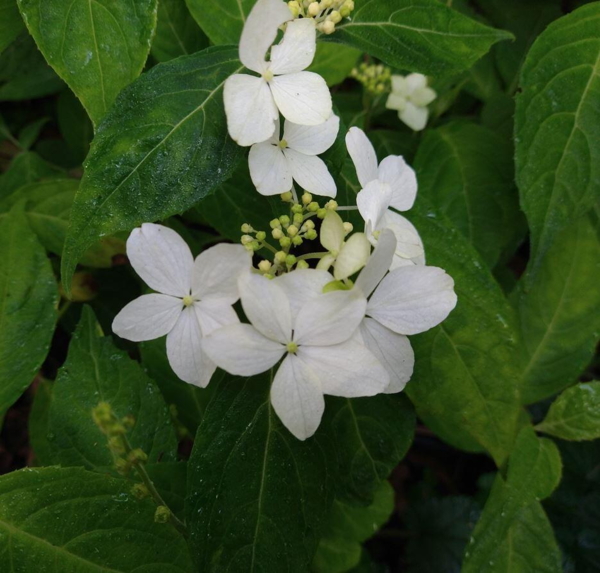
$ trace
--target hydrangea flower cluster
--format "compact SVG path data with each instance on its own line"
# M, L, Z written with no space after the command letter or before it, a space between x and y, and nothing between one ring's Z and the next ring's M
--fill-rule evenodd
M442 322L456 305L453 280L441 269L425 265L424 246L415 227L398 212L410 210L418 193L415 173L400 156L388 156L380 162L365 132L352 127L344 138L361 186L354 205L338 206L335 181L319 156L337 139L340 123L331 110L331 97L320 75L302 71L313 61L318 21L304 13L315 2L295 11L279 0L258 0L247 20L240 40L240 59L261 77L236 73L225 84L224 101L230 135L242 146L251 146L248 158L252 181L261 195L280 195L287 212L270 221L268 232L244 223L240 245L219 244L202 252L195 260L182 238L170 228L148 223L133 231L126 246L133 268L155 293L143 295L129 304L114 318L113 332L135 342L167 336L167 355L174 372L185 381L205 388L218 366L232 375L251 376L274 369L271 390L272 407L288 430L301 441L311 437L319 426L325 406L324 395L354 398L401 391L411 377L415 358L407 336L423 332ZM356 209L364 221L364 230L357 230L339 214ZM282 24L286 28L280 43L272 45ZM239 300L243 311L243 322L232 305ZM324 203L316 195L331 198ZM284 117L282 133L279 113Z

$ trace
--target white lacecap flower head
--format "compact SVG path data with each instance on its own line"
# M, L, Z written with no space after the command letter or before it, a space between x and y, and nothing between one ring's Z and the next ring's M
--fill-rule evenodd
M251 147L249 155L249 167L252 180L261 195L276 195L291 190L293 180L302 188L321 196L335 197L337 190L336 185L325 164L318 156L323 153L333 145L339 130L339 117L332 115L323 123L316 126L306 126L298 125L286 120L283 132L281 136L279 121L276 122L275 132L267 141L255 144Z
M357 340L350 340L364 317L367 301L357 289L355 297L348 290L322 294L323 287L334 279L328 272L303 268L270 280L256 274L246 274L239 279L239 288L243 309L251 324L234 324L215 331L203 340L203 349L217 365L232 374L250 376L269 370L284 358L274 378L271 390L271 401L275 411L284 424L298 439L305 440L316 431L324 410L324 394L347 397L370 396L381 392L388 386L389 378L386 370L369 350Z
M265 141L273 135L279 112L288 120L299 125L319 125L331 117L332 107L331 95L323 78L316 73L303 71L312 63L316 49L316 33L315 22L311 19L301 19L288 22L282 41L271 48L270 61L265 60L266 54L276 38L279 26L291 20L293 16L286 4L279 0L258 0L248 16L242 32L239 49L240 59L246 68L257 73L260 77L243 74L234 74L226 80L224 88L224 100L229 134L239 145L246 146Z
M358 178L362 188L357 195L357 206L360 214L365 221L365 232L372 245L377 245L377 237L384 228L390 228L396 236L397 243L396 254L392 262L392 268L425 263L423 246L420 236L410 221L390 208L391 207L399 211L407 211L413 206L417 192L417 180L414 171L401 156L388 156L378 164L375 150L364 132L359 128L351 127L346 136L346 145L355 166Z
M391 79L392 85L392 91L387 100L386 104L386 108L398 111L399 118L409 127L415 131L420 131L425 128L429 115L429 111L427 106L433 102L437 96L436 92L427 85L427 77L421 74L413 73L407 76L393 75Z
M194 259L188 246L178 234L171 229L160 225L147 223L133 230L127 242L127 255L135 271L155 293L142 295L125 306L115 318L112 325L113 331L120 337L134 341L150 340L167 335L167 356L174 371L183 381L203 387L207 385L215 369L214 365L201 350L200 343L202 337L222 326L239 322L232 305L239 298L237 280L240 273L247 272L251 265L251 257L241 245L220 244L206 250Z

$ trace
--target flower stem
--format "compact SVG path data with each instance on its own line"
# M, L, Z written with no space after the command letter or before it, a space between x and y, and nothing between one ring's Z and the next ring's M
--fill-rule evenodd
M320 259L327 255L329 253L325 252L321 252L319 253L308 253L297 257L298 260L316 259Z

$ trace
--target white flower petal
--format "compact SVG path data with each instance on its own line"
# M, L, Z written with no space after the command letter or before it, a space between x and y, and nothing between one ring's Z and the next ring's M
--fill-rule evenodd
M287 121L284 124L284 131L283 138L287 143L289 148L306 155L319 155L323 153L332 146L336 139L339 129L339 125L340 121L339 117L332 114L324 123L316 126L306 126L300 125Z
M251 147L248 158L249 168L252 181L260 194L268 196L280 194L290 190L292 186L292 174L287 159L279 146L268 143L258 143Z
M209 358L220 368L233 375L252 376L268 370L278 362L286 351L284 346L261 335L252 325L240 323L219 328L206 337L202 338L202 348Z
M190 293L193 258L192 254L188 246L178 233L171 229L160 225L145 222L141 227L134 229L127 240L127 254L133 268L149 287L161 293L181 297L185 296Z
M290 304L287 295L280 285L258 274L249 273L240 277L238 283L242 306L245 314L256 330L266 337L282 344L286 344L291 341L292 333L292 322Z
M375 150L363 130L356 127L351 127L347 134L345 139L347 148L356 169L357 176L363 189L369 183L377 178L378 174L377 170L378 166Z
M427 78L425 75L418 73L411 73L405 77L406 84L409 94L419 89L427 88Z
M312 18L296 20L288 23L282 40L279 44L272 47L271 52L271 62L270 69L275 75L295 73L299 72L307 68L312 62L314 58L316 50L316 25Z
M243 74L234 74L227 79L224 86L224 101L229 135L241 146L247 146L267 140L275 133L275 122L278 117L278 111L267 83L261 78Z
M390 382L384 393L394 393L402 391L411 377L414 369L414 353L407 337L393 332L373 319L366 317L359 327L360 333L366 347L372 352L389 374Z
M411 95L411 100L415 105L423 107L427 106L435 100L438 94L432 89L428 87L424 87L414 91Z
M392 89L392 93L406 96L409 92L409 88L408 83L405 77L400 75L392 75L391 77Z
M334 276L336 280L343 280L353 275L365 266L369 258L371 246L367 237L364 233L353 233L343 245L337 257L334 267Z
M357 194L356 201L359 212L367 225L371 229L377 229L381 226L380 222L388 208L392 197L392 193L389 185L376 179L369 183Z
M425 107L418 107L409 101L403 111L399 112L399 118L409 127L415 131L420 131L425 128L429 115L429 110Z
M389 209L384 214L379 225L379 229L389 228L394 234L397 241L396 252L396 256L392 262L391 270L400 266L416 264L425 265L424 245L416 229L411 222L401 215Z
M367 299L386 274L390 268L396 249L396 239L392 231L388 229L384 229L377 242L375 250L371 255L364 269L362 270L355 283L355 288L359 288Z
M204 353L201 346L202 335L193 307L183 309L175 326L167 336L166 346L168 359L172 369L179 378L188 383L201 387L207 386L216 368L215 364Z
M324 122L332 115L332 102L330 93L324 79L316 73L310 72L299 72L280 76L276 76L269 83L276 105L283 116L291 122L302 125L318 125Z
M406 107L407 101L405 95L399 95L395 93L390 93L386 101L385 107L388 109L399 111L403 111Z
M341 248L343 244L345 236L345 232L342 219L335 211L329 210L323 220L319 234L320 241L322 246L329 251L337 254Z
M303 154L289 148L284 150L284 154L287 160L294 180L298 183L300 187L316 195L331 197L335 197L337 192L337 188L335 183L325 164L319 157Z
M251 256L242 245L237 245L221 243L207 249L200 254L194 262L192 285L192 295L196 298L204 300L215 299L232 304L239 299L237 280L241 274L250 270L251 266Z
M323 287L335 278L327 271L315 269L297 269L290 273L286 273L273 280L284 289L289 300L292 314L292 321L295 321L299 310L309 301L323 294Z
M369 301L367 309L367 314L396 333L408 335L415 334L426 331L442 322L456 305L457 298L454 289L454 280L440 268L423 266L400 267L391 272L382 280Z
M336 345L347 340L352 336L365 315L366 305L366 300L359 291L349 290L351 291L335 291L323 294L307 302L300 310L294 324L294 341L299 345L322 346Z
M122 309L113 320L112 327L113 332L122 338L136 342L156 339L168 333L175 325L183 308L182 299L162 294L147 294L136 298Z
M325 347L302 346L299 350L297 356L306 363L307 367L318 376L324 394L345 397L359 397L372 396L384 392L389 385L390 379L386 370L372 353L364 346L360 344L353 339L337 345Z
M405 211L409 209L413 206L417 192L417 180L414 170L406 164L405 160L400 156L388 156L382 160L378 170L378 179L389 185L392 193L390 206L400 211Z
M207 300L193 303L193 307L203 336L207 336L216 330L225 326L239 323L239 319L234 309L229 303L219 300Z
M320 423L325 406L324 398L318 378L306 365L303 361L290 353L280 366L273 382L270 395L273 408L285 427L299 440L304 440L313 435Z
M316 268L317 270L328 271L330 267L334 264L336 258L334 255L328 254L321 258L317 264Z
M280 26L293 17L288 7L279 0L258 0L248 15L240 38L239 47L240 60L245 67L261 74L267 65L265 58L266 53L275 40Z

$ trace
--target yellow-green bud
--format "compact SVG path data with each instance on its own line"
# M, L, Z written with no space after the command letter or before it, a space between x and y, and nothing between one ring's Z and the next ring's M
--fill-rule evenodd
M320 9L323 10L330 8L333 3L333 0L321 0L320 4L319 5Z
M304 222L304 226L305 230L310 230L315 228L315 223L310 219L309 219Z
M320 219L324 219L325 216L327 212L327 209L323 208L321 208L317 210L317 217Z
M145 484L137 483L132 487L131 493L139 500L142 500L150 496L150 492Z
M295 18L299 15L300 11L300 7L298 3L294 0L288 2L288 6L294 18Z
M122 424L126 429L130 429L134 427L135 425L135 417L132 415L128 415L121 419Z
M252 251L257 251L261 249L261 244L257 241L253 241L249 246L251 247Z
M309 265L307 261L305 260L301 260L297 262L297 264L296 268L299 269L308 269L309 267Z
M332 34L335 30L335 25L332 21L328 20L326 20L322 25L322 31L327 35L328 35Z
M115 461L115 469L120 473L124 475L128 473L131 469L131 464L126 460L122 458L120 458Z
M273 264L269 261L267 260L263 260L259 262L258 267L261 272L266 273L271 269L272 265Z
M302 244L303 243L303 239L299 235L292 237L292 243L294 246L298 246Z
M143 463L147 462L148 458L147 454L140 448L137 448L128 453L128 461L132 463Z
M287 233L289 237L295 237L298 233L298 227L294 225L290 225L287 230Z
M279 220L282 226L286 227L290 224L290 220L289 216L285 215L283 215L279 217Z
M272 237L277 240L281 239L284 236L282 230L280 229L274 229L272 232Z
M291 210L293 214L301 214L303 211L303 206L299 204L295 204L295 206L294 204Z
M280 219L274 219L270 221L270 227L273 229L281 228L281 224L279 220Z
M116 455L120 455L124 454L126 450L124 446L122 437L118 436L111 436L108 441L108 446L111 451Z
M246 234L249 233L253 232L253 230L252 226L246 223L244 223L241 227L241 232Z
M286 249L290 247L291 245L291 239L288 237L282 237L279 241L280 246L284 249Z
M353 229L353 225L349 222L344 222L343 224L344 232L347 234L351 233Z
M338 203L334 200L330 200L325 204L325 208L329 210L336 210L338 207Z
M242 245L247 245L251 243L254 239L252 236L248 235L244 235L241 237L241 241Z
M289 191L288 192L282 193L280 196L282 201L287 202L291 202L293 198L293 194Z
M306 238L309 240L314 240L316 239L318 235L316 230L312 229L306 232Z
M348 17L351 11L350 10L346 5L344 5L340 8L339 12L342 17Z
M157 523L166 523L170 520L171 516L171 512L168 507L162 505L157 507L154 517L154 521Z
M316 202L312 202L307 206L308 211L313 212L317 212L319 208L319 204Z
M270 273L265 273L267 274L262 275L266 278L270 280L274 279L275 277L276 276Z
M302 196L302 203L305 205L307 205L311 203L312 201L312 194L305 192Z
M318 2L312 2L308 7L308 12L309 16L313 17L318 15L320 11L319 4Z
M105 424L113 421L112 409L109 403L105 402L100 402L92 411L92 417L95 423L102 428Z
M264 231L260 231L256 233L256 239L259 241L264 241L266 238L266 234Z
M294 213L293 221L294 225L299 226L301 226L303 222L304 218L302 214L300 213L296 213L295 215Z
M290 255L287 256L285 261L287 265L291 266L295 264L297 261L297 260L295 256L290 254Z
M340 12L334 10L328 15L327 19L335 24L336 24L340 22L342 18Z
M288 254L283 251L280 251L276 253L274 257L275 262L279 263L280 264L284 263L287 255Z

